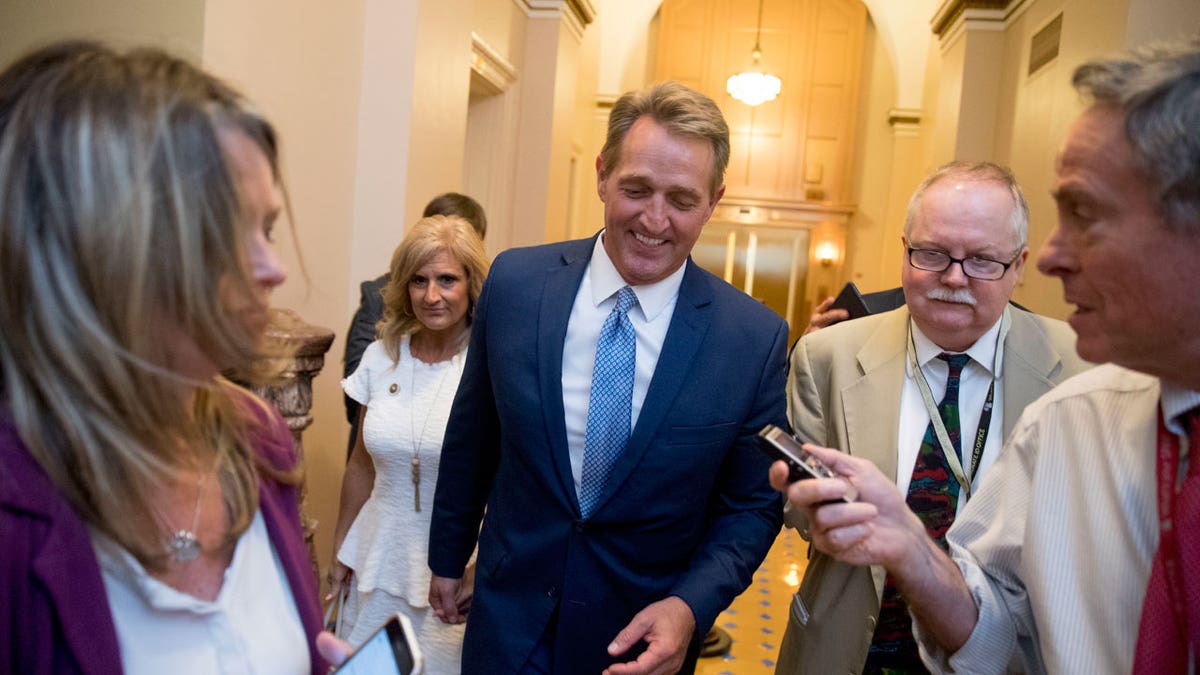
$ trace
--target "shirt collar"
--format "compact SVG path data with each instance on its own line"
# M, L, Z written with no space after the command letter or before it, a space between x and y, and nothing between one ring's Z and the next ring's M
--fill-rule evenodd
M1160 387L1161 405L1163 416L1166 421L1169 430L1179 435L1187 435L1187 431L1182 426L1178 420L1179 416L1195 407L1200 406L1200 391L1186 389L1172 383L1162 380Z
M623 287L630 286L638 300L638 305L647 322L653 321L678 295L686 268L686 262L670 275L660 281L646 285L632 286L623 279L608 255L603 245L603 232L596 238L587 273L591 284L592 302L597 307L603 302L614 295Z
M997 355L998 338L1002 323L1011 309L1006 307L1001 317L978 339L965 352L975 362L982 366L996 379L1003 375L1003 349ZM923 367L940 354L947 352L923 334L916 322L910 317L909 321L916 350L918 364ZM912 376L910 359L907 368L909 376Z

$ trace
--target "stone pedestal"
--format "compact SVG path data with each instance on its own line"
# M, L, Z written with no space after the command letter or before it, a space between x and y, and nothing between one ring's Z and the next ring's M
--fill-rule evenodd
M266 331L267 340L282 345L291 356L278 365L281 372L280 381L268 386L254 388L256 393L276 406L286 420L293 435L302 461L303 461L302 431L312 424L312 378L320 372L324 364L324 356L332 344L334 333L329 329L308 324L291 310L272 308L270 312L270 321Z
M285 352L292 355L275 365L280 374L279 380L271 385L253 388L256 394L276 406L285 419L294 437L301 467L305 460L301 433L313 422L311 411L313 399L312 380L323 368L326 353L333 342L334 334L331 330L308 324L292 310L272 308L270 312L270 319L265 335L269 342L283 345ZM306 538L315 571L317 567L313 538L317 521L307 518L305 505L306 489L302 483L300 490L302 520Z

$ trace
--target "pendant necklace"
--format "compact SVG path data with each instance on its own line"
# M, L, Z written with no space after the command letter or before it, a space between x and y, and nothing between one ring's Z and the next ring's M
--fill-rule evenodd
M190 529L180 529L173 532L167 542L167 552L172 561L182 563L194 561L200 556L201 550L197 532L204 484L208 474L204 472L197 483L197 493L192 522Z
M414 512L421 512L420 497L421 465L421 447L430 417L436 408L440 393L449 373L455 367L453 355L445 366L438 382L433 398L428 406L419 436L415 434L416 430L415 419L416 397L415 380L419 359L412 353L412 346L410 337L409 352L412 362L412 366L409 393L410 401L409 405L410 413L410 438L412 442L411 476L414 487Z

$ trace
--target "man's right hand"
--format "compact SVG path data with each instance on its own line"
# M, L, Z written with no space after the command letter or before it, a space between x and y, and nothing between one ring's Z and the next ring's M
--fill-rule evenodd
M968 639L978 619L978 610L958 567L926 533L923 523L907 506L905 497L894 483L869 461L810 444L803 446L842 478L806 479L787 484L788 469L784 462L778 461L771 466L769 475L772 486L786 495L792 509L802 509L809 519L811 541L817 549L843 562L858 565L882 565L893 576L915 617L934 640L950 653L957 651ZM850 504L840 501L846 492L848 482L858 490L858 499Z
M831 479L806 479L787 484L787 466L779 460L771 466L770 479L773 487L786 495L792 508L803 510L808 517L812 541L817 549L842 561L858 565L883 565L891 571L893 566L901 566L912 551L925 545L927 538L923 524L907 507L904 496L893 482L883 475L874 464L864 459L849 456L836 450L805 444L805 448L843 478ZM859 491L857 501L850 503L841 502L849 482Z
M807 334L845 320L849 319L849 312L845 309L830 309L830 305L834 302L835 298L832 296L826 298L816 307L803 334Z
M448 578L432 575L429 593L429 602L438 618L448 624L461 624L466 622L465 612L459 612L459 602L463 599L462 592L462 578Z

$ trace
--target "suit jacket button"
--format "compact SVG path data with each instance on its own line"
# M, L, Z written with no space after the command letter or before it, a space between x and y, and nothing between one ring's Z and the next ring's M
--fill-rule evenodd
M548 597L552 598L556 598L558 594L558 590L556 586L551 586L546 593Z
M586 529L586 521L581 519L574 520L574 530L578 533L583 533Z

